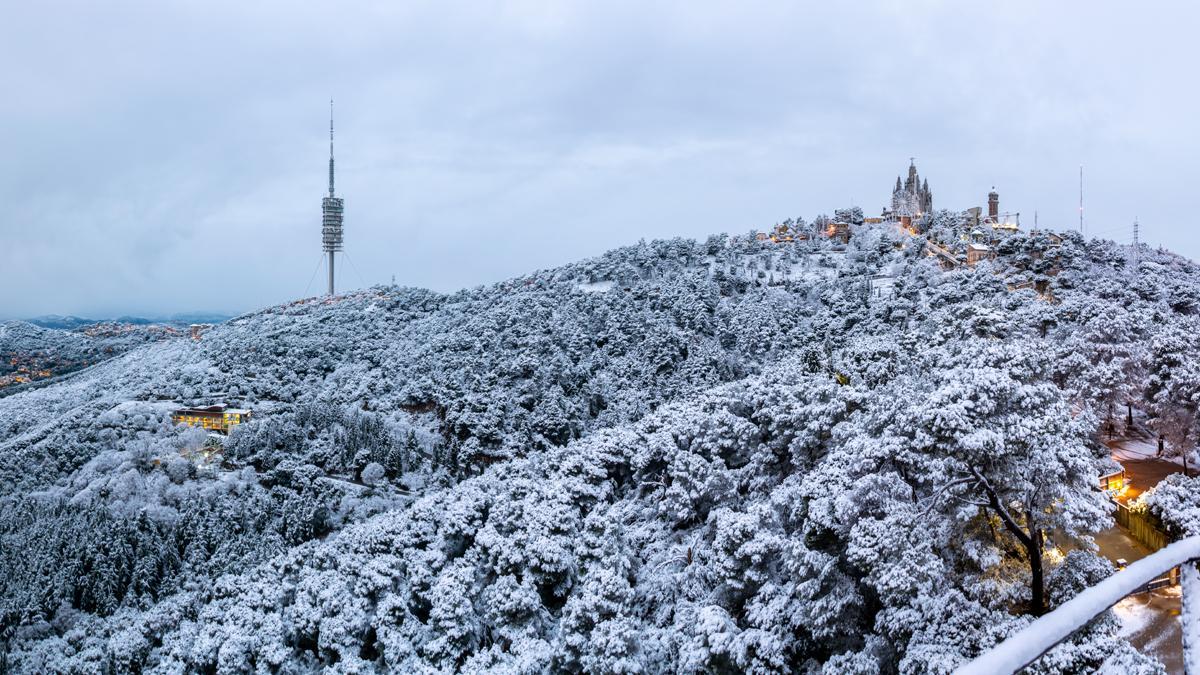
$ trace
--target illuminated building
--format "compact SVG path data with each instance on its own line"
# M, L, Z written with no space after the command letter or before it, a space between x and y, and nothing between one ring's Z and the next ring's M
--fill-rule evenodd
M933 210L932 193L929 187L927 179L922 182L915 165L915 159L910 157L910 165L906 179L901 183L901 177L897 177L895 186L892 194L891 207L884 215L894 220L900 220L907 228L911 228L913 222Z
M970 243L967 247L967 261L968 265L974 265L982 260L991 259L995 258L995 251L990 247L984 244L978 243Z
M233 427L248 421L251 416L251 411L246 409L230 408L223 404L219 404L205 407L185 408L176 410L172 415L172 421L176 424L186 424L191 426L224 433L228 433Z

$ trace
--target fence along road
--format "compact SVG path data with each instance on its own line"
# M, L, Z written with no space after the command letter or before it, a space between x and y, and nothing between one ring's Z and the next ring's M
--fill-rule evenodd
M1034 661L1117 602L1177 566L1182 565L1183 605L1181 620L1185 671L1188 675L1200 675L1200 573L1193 562L1200 559L1200 536L1192 536L1174 543L1134 563L1081 593L1049 613L1035 620L1023 629L956 671L956 675L992 675L1016 672Z

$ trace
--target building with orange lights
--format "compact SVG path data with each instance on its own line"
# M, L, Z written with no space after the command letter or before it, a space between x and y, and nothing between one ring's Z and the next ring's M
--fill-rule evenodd
M185 424L191 426L224 433L228 433L233 427L248 421L251 416L251 411L246 409L230 408L223 404L204 407L181 408L172 413L172 421L176 424Z

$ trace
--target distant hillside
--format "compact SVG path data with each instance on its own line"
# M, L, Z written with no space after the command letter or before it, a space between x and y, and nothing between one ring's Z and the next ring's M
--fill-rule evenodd
M8 396L22 390L44 385L46 380L68 374L118 355L132 348L150 342L181 337L194 324L218 324L231 318L223 315L192 313L163 318L121 317L114 320L95 320L76 317L46 316L24 321L11 321L0 324L0 396Z
M211 313L182 313L168 316L156 317L123 316L115 318L91 319L72 316L47 315L26 319L26 322L40 327L64 330L73 330L101 323L114 323L140 325L160 324L164 325L185 326L191 324L204 323L217 324L233 318L227 315Z
M1052 606L1112 569L1088 549L1088 537L1110 521L1094 479L1109 461L1094 432L1130 400L1166 421L1199 356L1200 282L1194 262L1145 248L1134 271L1127 251L1110 242L1016 234L997 248L997 260L946 270L917 237L886 225L855 225L848 245L822 238L776 244L749 236L645 242L575 264L453 294L387 286L296 302L236 317L200 337L145 344L53 385L0 399L0 607L7 668L16 672L546 672L946 672L1027 622L1037 600ZM1108 615L1043 659L1047 672L1155 671L1155 664L1131 651ZM255 417L215 449L202 432L170 425L172 404L226 402L253 409ZM998 520L988 497L1014 512L1024 540ZM1055 556L1029 555L1025 540L1057 546Z
M180 337L184 332L173 327L159 324L138 325L126 323L93 323L71 330L46 328L22 321L0 322L0 396L8 396L24 389L40 386L39 382L71 373L114 357L136 347L152 342Z
M99 322L96 320L83 318L75 316L46 315L27 319L24 322L43 328L65 330L72 330L76 328L93 324Z
M42 350L69 353L82 353L93 347L92 340L85 335L65 330L41 327L31 323L20 321L8 321L0 324L0 353L32 352Z

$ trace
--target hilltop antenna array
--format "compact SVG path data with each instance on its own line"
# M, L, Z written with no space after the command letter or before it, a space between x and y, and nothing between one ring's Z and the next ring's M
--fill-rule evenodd
M328 194L322 201L322 235L323 249L328 257L328 294L332 296L335 291L334 283L335 275L335 253L343 250L343 222L344 200L335 196L334 126L333 121L333 99L330 103L330 145Z
M1133 261L1132 270L1135 275L1138 273L1140 264L1139 235L1139 225L1136 215L1133 225L1133 249L1132 254Z

